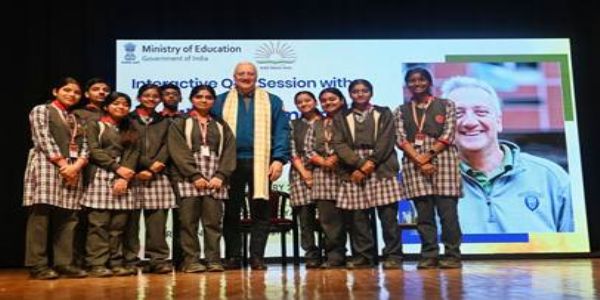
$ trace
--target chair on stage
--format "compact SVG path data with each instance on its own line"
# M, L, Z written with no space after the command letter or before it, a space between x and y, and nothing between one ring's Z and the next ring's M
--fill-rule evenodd
M271 190L269 194L269 202L271 214L270 220L269 233L280 233L281 255L281 261L283 266L287 265L287 241L286 236L288 232L292 232L293 250L293 258L294 264L299 264L299 242L298 223L295 214L292 214L291 218L286 214L287 204L290 197L288 193L281 191ZM253 221L250 216L249 211L248 195L246 195L245 200L242 206L242 218L240 222L240 226L242 233L242 240L243 264L248 265L249 241L249 237Z

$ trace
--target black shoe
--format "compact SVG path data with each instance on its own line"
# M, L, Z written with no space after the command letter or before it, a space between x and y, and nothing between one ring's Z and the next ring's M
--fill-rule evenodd
M126 266L141 267L148 264L148 261L142 260L138 258L131 260L125 260L124 263Z
M173 270L173 268L171 264L169 263L161 263L151 267L151 272L157 274L164 274L171 273Z
M432 269L437 267L438 265L438 259L436 258L423 258L421 259L420 259L417 265L417 269Z
M240 258L226 258L224 262L224 266L226 270L238 270L242 268L242 264Z
M152 273L152 269L151 265L148 264L144 264L140 266L141 272L144 273Z
M462 264L460 259L456 258L444 258L446 259L441 259L439 262L439 267L443 269L457 269L462 268Z
M181 267L181 271L185 273L195 273L202 272L206 271L206 266L198 262L194 262L196 263L192 263L186 264Z
M74 265L80 268L85 269L86 265L85 264L85 258L83 257L79 258L74 259Z
M137 274L137 269L124 266L116 266L111 269L111 270L114 276L128 276Z
M267 270L267 266L264 262L264 260L265 259L256 257L250 259L250 265L253 271L254 270Z
M144 267L147 267L149 270L149 266L146 264L147 265L143 265L135 263L128 263L126 262L123 266L127 269L131 271L134 275L137 275L138 271L140 271L141 269L142 273L144 273L143 270Z
M388 258L383 261L382 264L383 269L387 270L396 269L401 269L402 267L402 260L400 259L394 259Z
M312 269L319 268L321 265L317 259L307 259L305 264L305 268L308 269Z
M61 265L59 266L55 266L55 271L63 277L72 278L83 278L88 276L87 272L86 272L78 267L71 265Z
M44 280L48 280L57 279L59 276L59 274L50 268L46 266L42 266L44 267L35 267L30 269L30 275L32 279Z
M337 262L333 262L327 261L320 265L321 270L322 269L339 269L346 268L346 263L343 261Z
M346 263L346 268L351 269L371 268L375 265L369 260L363 257L359 257L361 258L355 258L351 260Z
M207 267L207 271L210 272L222 272L226 269L224 267L221 263L215 262L213 263L209 263Z
M104 266L93 266L88 273L89 276L92 277L109 277L113 276L113 272Z
M136 275L138 274L138 270L137 266L131 265L125 265L124 268L127 269L131 276L132 275Z

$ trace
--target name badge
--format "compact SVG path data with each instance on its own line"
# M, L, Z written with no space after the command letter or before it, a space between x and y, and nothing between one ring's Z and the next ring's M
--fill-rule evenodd
M69 157L73 159L79 158L78 157L79 148L78 145L74 143L70 143L69 146Z
M415 136L415 146L422 146L424 144L425 138L425 134L421 133L417 133Z
M201 151L201 156L205 157L209 157L210 155L210 147L207 145L202 145L200 151L201 149L200 153Z

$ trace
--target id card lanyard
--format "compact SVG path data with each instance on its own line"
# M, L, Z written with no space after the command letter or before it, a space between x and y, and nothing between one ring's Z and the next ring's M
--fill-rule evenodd
M205 157L209 157L210 155L210 148L208 144L207 144L208 124L211 121L210 116L204 124L200 119L201 118L197 118L200 130L202 140L202 144L200 147L201 156Z
M75 116L71 114L67 114L67 119L65 117L62 110L54 105L52 105L58 112L63 122L70 128L71 134L69 144L69 158L73 160L77 159L79 155L79 147L76 142L75 139L77 135L78 131L77 127L77 122Z
M426 135L423 131L427 113L427 110L433 100L433 97L430 97L427 101L426 106L425 104L422 117L419 121L416 108L417 104L413 101L411 103L413 118L414 121L417 126L417 132L415 136L415 143L414 141L415 146L419 147L423 146L425 139Z
M325 150L328 155L333 153L331 152L333 152L330 146L330 145L332 138L332 129L333 131L332 124L332 118L328 117L326 117L323 121L324 136L325 142Z

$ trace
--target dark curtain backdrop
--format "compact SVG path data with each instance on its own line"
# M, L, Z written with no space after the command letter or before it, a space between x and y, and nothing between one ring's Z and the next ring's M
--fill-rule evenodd
M71 75L83 81L95 75L115 81L115 40L119 38L144 39L321 39L388 38L392 39L431 38L570 38L572 42L572 56L585 182L590 235L593 250L600 250L600 231L598 179L595 170L600 165L597 128L594 118L598 115L595 109L597 100L591 93L598 86L594 68L598 68L600 25L595 10L579 1L565 0L538 0L474 1L470 3L451 1L369 1L349 0L325 1L272 1L268 2L198 1L163 0L159 1L80 1L72 3L61 1L22 1L22 10L5 10L5 14L15 14L18 22L5 22L4 30L12 40L19 41L9 48L15 54L5 61L5 65L12 65L13 85L5 86L11 109L3 133L5 137L4 143L9 150L4 156L2 200L0 204L0 266L23 266L25 211L21 206L22 180L27 152L31 145L27 115L33 106L48 99L50 85L61 76Z

